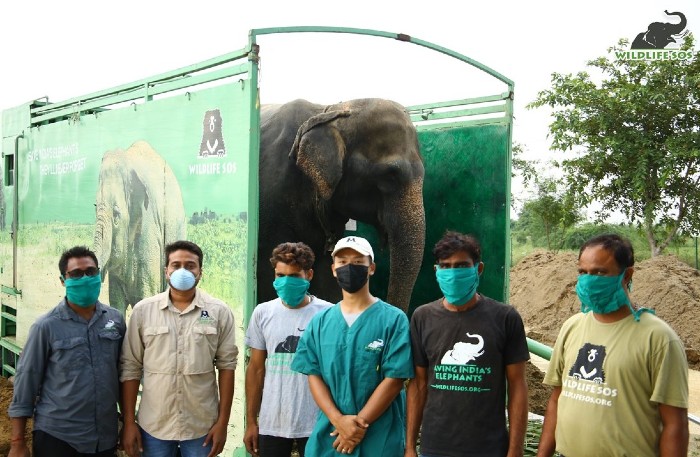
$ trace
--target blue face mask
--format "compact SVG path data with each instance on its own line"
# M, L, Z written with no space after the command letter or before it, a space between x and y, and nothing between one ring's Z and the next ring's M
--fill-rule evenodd
M170 276L170 285L175 289L182 291L186 291L191 289L195 286L196 280L194 274L190 271L184 268L179 269L174 271Z
M445 268L436 270L436 275L437 281L448 303L455 306L463 306L472 299L476 292L479 284L478 263L472 267L460 268Z
M64 280L64 282L66 289L66 297L69 302L83 308L87 308L95 304L98 298L101 288L101 276L98 274L94 276L88 276L86 275L80 278L68 278Z
M291 276L283 276L275 278L273 285L280 299L288 306L294 308L302 304L311 283L307 279Z

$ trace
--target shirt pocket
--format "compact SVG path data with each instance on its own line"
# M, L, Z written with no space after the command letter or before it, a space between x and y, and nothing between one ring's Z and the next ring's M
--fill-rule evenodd
M85 337L72 337L58 340L55 340L51 343L52 353L50 358L57 366L71 372L83 370L91 364L90 353L88 345L88 339Z
M172 346L170 335L170 328L167 326L153 326L149 327L145 327L143 331L144 348L143 367L145 372L171 374L175 373L176 361L176 348Z
M218 345L218 329L213 326L197 325L192 328L192 337L186 362L186 374L197 374L210 372L214 370L214 361Z
M356 353L353 362L354 366L353 375L356 375L360 386L371 389L370 394L382 380L381 362L382 358L383 350L369 350L365 348L360 348Z
M118 363L122 338L119 333L110 331L98 334L102 353L106 358L106 363Z

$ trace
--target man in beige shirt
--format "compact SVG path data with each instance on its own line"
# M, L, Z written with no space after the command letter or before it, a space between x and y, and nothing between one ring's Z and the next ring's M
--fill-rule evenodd
M197 244L186 241L177 241L165 247L166 274L170 287L165 292L140 301L133 309L122 348L120 378L122 385L124 427L122 431L122 446L130 457L174 457L179 449L182 457L214 457L223 451L234 390L234 374L238 350L235 344L233 315L227 304L195 288L201 278L203 253ZM144 384L137 417L135 413L137 394L142 379ZM215 366L218 371L218 392L215 371Z

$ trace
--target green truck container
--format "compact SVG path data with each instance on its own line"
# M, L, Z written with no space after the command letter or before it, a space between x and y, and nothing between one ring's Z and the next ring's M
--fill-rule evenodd
M0 197L0 337L2 376L11 376L31 323L62 299L56 261L64 249L80 243L95 248L107 274L100 299L122 310L149 292L164 291L162 249L166 242L186 237L204 248L206 276L200 287L230 304L238 324L238 345L243 348L243 331L256 303L255 264L257 257L259 124L260 114L258 78L260 49L256 40L263 35L293 33L339 33L392 39L442 53L484 72L504 84L501 92L476 98L449 100L406 107L416 126L425 167L424 202L427 223L425 253L409 310L441 296L433 272L432 247L447 228L475 234L482 242L486 268L479 291L498 300L507 300L510 253L509 224L513 82L482 64L456 52L407 35L372 30L324 27L290 27L251 30L245 47L225 55L139 81L54 103L42 98L2 112L2 181ZM246 455L242 443L244 408L243 363L239 363L227 455ZM377 249L378 270L372 282L372 293L384 298L388 280L388 251ZM348 233L357 233L380 245L374 227L349 220Z

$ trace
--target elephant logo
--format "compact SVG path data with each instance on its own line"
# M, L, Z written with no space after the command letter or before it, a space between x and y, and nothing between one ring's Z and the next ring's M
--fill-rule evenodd
M219 109L214 109L205 112L203 123L203 133L199 151L199 158L216 157L225 157L227 154L222 133L222 119Z
M569 376L573 377L578 380L582 379L592 381L598 384L605 383L605 376L603 368L603 364L606 354L606 350L604 346L587 343L580 348L575 362L569 372Z
M365 346L365 350L373 352L379 352L384 346L384 341L381 339L377 339Z
M675 43L687 35L688 31L683 32L687 24L686 16L680 12L669 12L665 9L664 13L669 16L678 16L680 22L676 24L667 22L654 22L649 24L646 31L638 34L632 43L630 49L664 49L669 43Z
M275 353L295 353L297 349L298 343L300 339L300 336L288 335L286 339L278 344L275 349Z
M441 364L460 365L466 364L484 354L483 348L484 346L484 341L482 335L466 333L467 337L477 339L477 343L458 342L454 344L453 349L447 351L441 360Z

